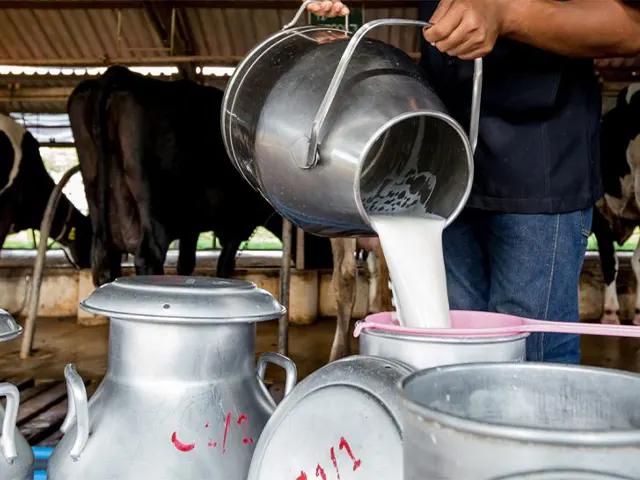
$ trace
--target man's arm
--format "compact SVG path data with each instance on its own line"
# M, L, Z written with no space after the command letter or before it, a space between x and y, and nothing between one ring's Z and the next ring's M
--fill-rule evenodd
M640 6L633 6L620 0L441 0L430 21L435 25L424 31L425 38L441 51L465 59L482 57L492 50L498 36L505 36L564 56L591 57L630 56L640 53Z
M511 1L504 20L502 35L545 50L567 56L596 57L630 56L640 54L640 6L633 6L620 0L570 0L562 2L554 0L533 0L521 1Z

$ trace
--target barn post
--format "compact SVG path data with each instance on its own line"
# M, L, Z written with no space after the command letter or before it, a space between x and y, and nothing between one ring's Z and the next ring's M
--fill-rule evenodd
M305 231L299 228L296 228L296 259L295 263L296 267L296 270L305 270Z
M293 226L290 222L283 218L282 257L280 275L280 303L287 309L285 313L279 320L278 335L278 352L283 355L288 355L289 307L290 281L291 267L292 245Z
M20 359L26 359L30 356L35 332L35 324L37 316L40 293L47 247L47 242L59 200L62 194L63 189L73 175L79 171L80 167L77 164L66 172L53 190L47 204L40 227L40 239L36 258L33 271L33 279L29 295L28 312L20 352Z

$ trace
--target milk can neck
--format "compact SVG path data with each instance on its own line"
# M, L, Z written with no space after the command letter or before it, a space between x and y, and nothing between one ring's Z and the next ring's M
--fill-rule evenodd
M255 324L239 323L215 324L151 323L111 318L109 339L108 376L122 380L136 378L160 381L173 379L183 382L199 382L241 373L249 373L255 369L254 356L255 334Z

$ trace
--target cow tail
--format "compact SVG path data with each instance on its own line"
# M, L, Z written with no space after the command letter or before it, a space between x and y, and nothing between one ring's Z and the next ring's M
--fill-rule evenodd
M112 149L110 148L107 107L109 98L113 89L108 70L103 77L101 83L101 88L99 88L92 120L92 130L94 140L96 147L97 167L98 185L98 197L99 201L98 208L99 224L101 227L103 238L106 247L112 243L112 233L110 228L109 215L109 160L112 155Z

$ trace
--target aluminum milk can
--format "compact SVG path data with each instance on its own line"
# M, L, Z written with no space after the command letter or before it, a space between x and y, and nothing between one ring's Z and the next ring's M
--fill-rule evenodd
M29 445L16 426L20 400L20 395L17 387L8 382L0 383L0 397L6 397L6 409L0 405L0 421L2 428L0 432L0 480L31 480L33 473L34 455ZM0 342L10 341L22 335L23 327L16 323L12 315L0 308Z
M402 459L402 430L401 423L402 401L395 388L398 382L410 373L411 369L400 362L378 357L354 355L328 364L314 372L299 383L291 394L285 398L269 421L256 447L247 480L400 480Z
M296 378L295 365L287 358L274 353L262 355L256 368L254 361L255 323L280 317L285 310L270 294L251 283L230 279L169 276L138 276L119 279L98 289L80 305L86 311L110 317L108 369L105 378L89 402L83 382L71 364L65 370L69 399L69 411L62 428L65 433L49 461L48 476L50 480L119 479L189 480L206 479L245 480L255 445L275 405L261 378L269 361L285 368L287 379L285 394L293 388Z
M482 60L475 61L471 122L469 134L452 118L418 66L405 52L386 43L366 38L371 30L389 26L430 27L426 22L402 19L381 19L366 23L354 34L321 26L293 27L309 2L305 2L293 22L252 49L236 69L225 90L222 109L221 126L226 149L235 166L250 184L264 196L281 215L305 231L324 236L360 236L373 234L369 214L437 215L451 222L463 208L471 190L473 175L473 151L477 142L482 74Z
M480 480L533 479L537 480L640 479L640 418L638 414L638 399L640 395L640 375L608 369L532 362L526 363L481 363L445 366L416 372L402 380L400 392L403 397L404 457L404 480L442 479L447 480L469 479Z

